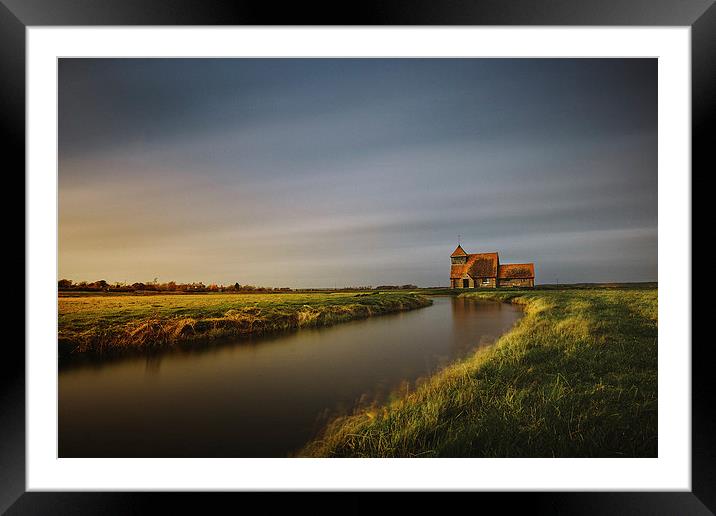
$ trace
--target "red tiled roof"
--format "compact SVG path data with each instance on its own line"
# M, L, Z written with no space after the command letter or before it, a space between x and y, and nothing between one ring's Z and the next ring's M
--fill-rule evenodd
M478 254L469 254L466 267L467 274L474 278L479 277L497 277L499 260L498 253L480 253Z
M497 277L498 267L499 262L498 253L479 253L475 254L468 254L466 264L455 264L451 265L450 279L460 278L466 273L471 277L475 278L480 277L492 278Z
M467 254L460 245L458 245L454 252L451 255L451 257L463 256L467 256Z
M534 263L527 263L525 264L504 264L499 266L498 279L530 279L534 278Z

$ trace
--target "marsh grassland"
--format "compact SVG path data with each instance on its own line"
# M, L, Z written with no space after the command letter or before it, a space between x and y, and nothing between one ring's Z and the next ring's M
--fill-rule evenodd
M83 295L61 296L58 300L58 339L61 354L91 352L114 352L168 348L221 338L255 335L301 328L327 326L345 321L429 306L432 302L422 295L403 292L371 292L366 293L254 294L142 295Z
M395 393L387 402L363 407L333 420L295 455L327 457L657 457L657 289L655 285L589 286L550 286L534 290L458 291L460 296L480 302L508 302L522 306L525 316L493 345L486 347L419 382L412 390ZM346 321L424 307L433 303L426 295L457 294L453 291L418 289L414 291L263 294L105 295L72 295L59 297L59 341L61 353L94 354L163 349L201 344L214 339L264 334L294 329L327 326Z
M657 457L657 288L642 288L616 289L501 291L460 294L475 299L517 303L524 306L526 316L494 345L444 369L424 382L412 392L384 405L372 407L333 421L320 438L308 444L300 454L306 456L339 457Z

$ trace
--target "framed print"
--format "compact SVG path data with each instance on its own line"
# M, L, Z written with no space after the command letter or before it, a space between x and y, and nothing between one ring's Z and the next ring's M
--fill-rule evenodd
M709 514L716 509L708 351L692 342L692 177L713 163L706 132L713 119L715 9L709 1L599 4L460 2L441 6L396 2L363 5L352 17L311 7L272 12L255 4L156 2L148 6L2 1L3 128L17 169L25 170L26 348L4 364L1 506L7 513L152 510L160 494L86 494L79 491L351 491L354 509L375 491L470 491L505 508L525 503L538 512L629 512Z

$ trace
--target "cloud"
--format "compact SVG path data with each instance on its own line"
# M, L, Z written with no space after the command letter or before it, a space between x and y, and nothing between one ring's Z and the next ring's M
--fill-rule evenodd
M263 63L186 61L152 66L121 61L60 66L60 274L73 279L144 280L158 276L179 281L241 282L295 286L396 283L445 284L447 271L446 259L459 232L470 251L499 250L504 261L536 261L539 281L559 275L561 281L656 279L656 106L649 107L657 83L654 68L639 61L630 67L618 60L515 61L469 60L390 62L324 60L307 64L286 60Z

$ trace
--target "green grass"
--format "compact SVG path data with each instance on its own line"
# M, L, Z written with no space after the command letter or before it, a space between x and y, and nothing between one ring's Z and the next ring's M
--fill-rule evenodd
M306 446L299 455L334 457L657 457L657 289L647 288L504 291L462 294L470 298L509 301L525 306L525 317L493 346L445 369L425 381L415 390L384 405L368 408L334 421L319 438Z
M326 326L354 319L423 307L432 303L429 299L421 295L401 292L368 292L370 293L252 294L139 295L104 295L64 296L58 297L58 339L61 353L102 352L135 349L156 349L219 338L262 334L306 327Z

